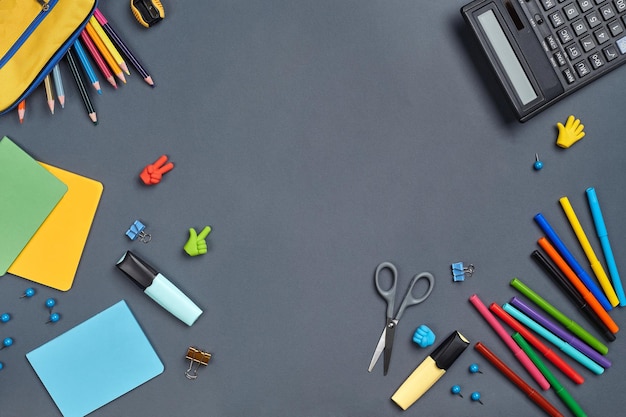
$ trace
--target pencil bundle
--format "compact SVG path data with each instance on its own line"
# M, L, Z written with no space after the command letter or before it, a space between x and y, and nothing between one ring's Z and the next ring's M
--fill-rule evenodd
M95 125L99 122L89 92L92 87L99 94L103 94L96 68L102 76L114 89L118 88L117 80L126 83L126 77L130 72L127 61L134 67L148 85L154 87L154 80L127 45L113 28L110 23L97 7L84 29L65 55L70 71L75 82L90 119ZM57 100L63 109L65 102L65 92L58 63L43 82L49 109L54 115L55 107L55 89ZM23 123L26 110L26 98L19 103L18 110L19 122Z

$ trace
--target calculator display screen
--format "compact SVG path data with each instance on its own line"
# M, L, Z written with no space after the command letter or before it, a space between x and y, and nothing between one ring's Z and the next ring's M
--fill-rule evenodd
M477 19L480 24L483 31L489 41L517 95L522 104L526 105L536 99L538 96L529 79L526 75L522 66L505 35L492 9L487 11L477 16Z

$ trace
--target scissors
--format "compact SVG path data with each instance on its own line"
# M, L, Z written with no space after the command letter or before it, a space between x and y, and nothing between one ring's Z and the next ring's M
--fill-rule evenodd
M434 276L427 272L423 272L414 276L411 281L397 313L393 316L397 279L398 273L395 265L390 262L383 262L376 267L374 278L376 288L381 297L386 300L387 305L386 316L386 324L377 345L368 369L370 373L384 350L384 376L388 371L396 327L406 308L415 305L419 304L426 300L434 288ZM381 272L384 268L391 271L392 277L392 283L390 288L386 290L382 288L379 281ZM428 287L423 295L418 298L414 297L412 293L414 287L420 279L425 279L428 283Z

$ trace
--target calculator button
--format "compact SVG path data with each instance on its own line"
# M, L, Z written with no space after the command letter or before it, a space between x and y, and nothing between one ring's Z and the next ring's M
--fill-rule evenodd
M557 32L562 43L563 44L565 44L569 42L574 39L573 35L571 31L568 27L564 27Z
M619 13L624 12L622 11L626 10L626 0L614 0L614 4L617 11Z
M616 36L623 32L624 30L623 26L621 25L619 21L616 20L610 23L609 24L609 29L611 33L611 35L615 37Z
M556 1L554 0L541 0L541 2L545 11L547 11L556 6Z
M548 35L545 39L548 46L550 50L554 50L559 48L559 45L555 39L553 35Z
M560 11L552 12L549 16L551 22L554 28L557 28L565 23L564 17Z
M609 4L602 6L600 9L600 13L601 11L604 20L608 20L613 18L614 16L615 18L615 13L611 5Z
M572 23L572 27L577 37L583 34L587 31L587 28L583 20L581 19L580 19Z
M625 54L626 52L626 37L621 37L623 38L618 39L616 43L619 50L621 54Z
M593 28L601 24L601 21L599 17L598 12L594 10L585 16L590 28Z
M585 52L589 52L590 51L596 47L596 45L592 37L591 36L587 36L583 38L580 40L582 47ZM572 57L573 60L576 57Z
M616 48L612 45L609 46L603 49L603 52L607 61L611 61L619 56Z
M604 65L604 61L599 53L595 53L588 57L590 58L589 59L590 63L593 69L597 69Z
M582 53L580 49L576 44L569 45L566 49L567 54L571 60L578 58L582 55Z
M593 6L592 1L590 0L578 0L579 7L580 7L582 12L584 13L591 9ZM626 1L626 0L622 0L622 1Z
M610 36L606 29L605 28L601 28L601 29L594 31L594 35L598 43L598 44L602 44L610 40Z
M564 55L562 51L559 50L553 54L555 61L559 67L565 66L567 62Z
M571 84L575 82L576 80L574 75L570 68L566 68L562 73L568 84Z
M595 1L596 4L600 4L604 2L606 0L595 0Z
M589 67L586 63L585 61L580 61L574 65L576 71L581 78L589 74L591 71Z
M563 10L568 20L571 20L579 16L579 13L576 7L573 3L567 4L569 5L564 6Z

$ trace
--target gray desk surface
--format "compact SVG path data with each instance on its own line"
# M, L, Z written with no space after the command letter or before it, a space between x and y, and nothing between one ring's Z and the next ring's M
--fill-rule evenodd
M557 202L567 194L598 249L584 193L587 186L597 187L619 268L626 270L626 223L623 219L625 165L623 69L617 70L523 125L514 120L458 12L464 1L294 0L284 1L190 0L164 3L168 17L153 29L142 29L133 19L126 1L102 1L101 8L153 75L157 86L151 90L135 72L116 92L103 82L103 96L92 96L101 123L91 125L65 65L67 105L51 116L41 89L29 99L25 124L19 125L15 112L0 118L0 129L37 159L103 182L104 192L73 288L65 294L39 285L34 299L17 298L32 283L7 274L0 281L0 309L14 313L14 320L0 327L1 335L14 337L15 345L0 352L0 416L56 416L60 414L23 355L124 298L128 303L164 363L166 372L97 411L92 416L162 416L185 415L232 416L517 416L538 415L542 412L472 349L468 349L442 379L406 413L390 401L390 396L429 352L411 343L412 333L419 324L429 324L440 340L456 328L473 342L484 341L527 380L531 380L467 300L475 292L486 302L503 303L517 293L507 284L512 277L521 278L578 321L587 323L529 258L541 234L531 217L541 210L581 260L585 259ZM385 259L398 265L402 290L415 273L428 270L436 276L436 287L428 301L407 311L399 326L389 375L383 376L381 363L369 374L366 369L384 322L385 304L373 288L373 271ZM162 270L206 311L193 327L184 326L135 288L113 265L130 248ZM557 375L590 416L614 414L626 406L621 384L626 367L626 344L621 334L608 351L615 364L599 377L572 363L587 381L576 387L557 371ZM582 118L587 136L568 150L555 147L556 123L571 114ZM137 178L141 168L166 153L177 166L155 187L144 187ZM192 344L213 352L213 359L194 382L184 378L186 348ZM192 259L182 252L189 227L199 228L211 224L208 254ZM148 245L129 241L123 234L134 219L144 220L154 238ZM457 260L476 265L476 273L464 283L452 283L450 265ZM53 325L42 325L44 299L55 296L64 319ZM566 415L570 414L552 391L543 394ZM531 169L537 152L546 166L539 173ZM471 376L466 369L477 361L485 373ZM481 391L484 405L469 401L471 391ZM464 399L449 393L454 383L463 386ZM623 310L611 313L618 324L626 325Z

